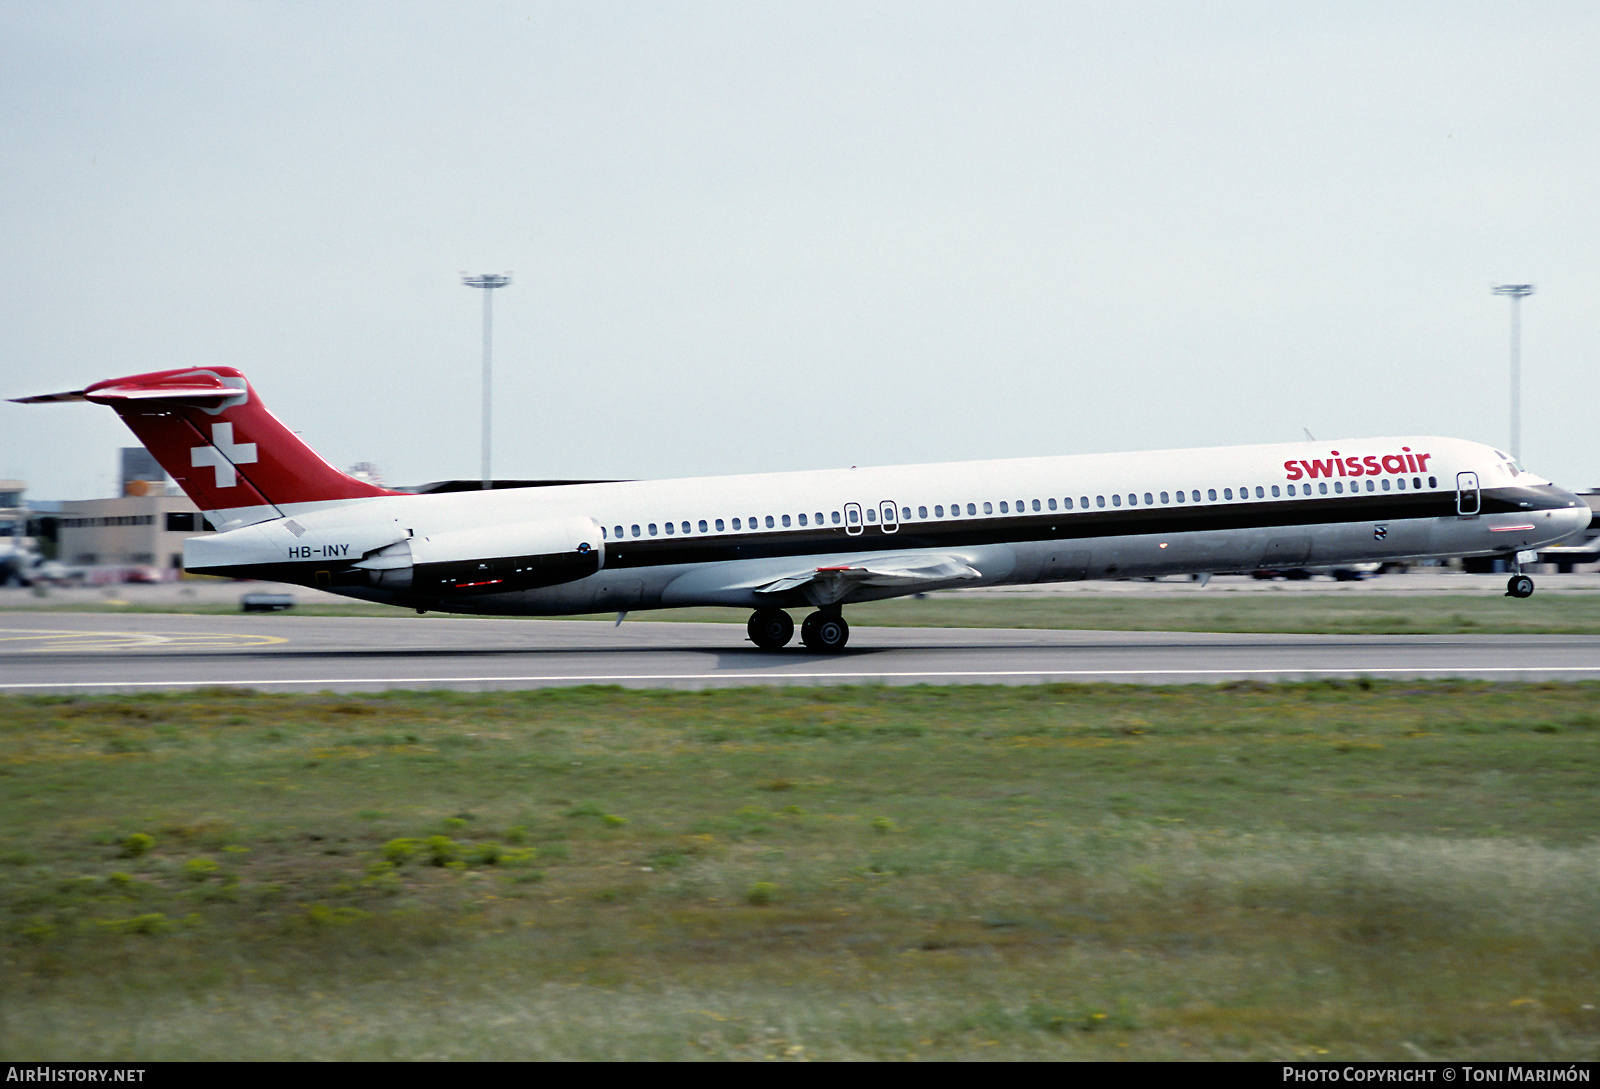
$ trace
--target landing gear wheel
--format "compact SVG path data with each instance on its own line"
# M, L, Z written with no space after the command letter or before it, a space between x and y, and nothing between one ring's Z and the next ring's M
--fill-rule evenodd
M825 652L839 652L846 646L849 636L849 626L841 615L817 612L807 617L802 625L801 634L803 643L811 650Z
M785 646L793 637L794 627L792 619L787 613L777 609L760 609L753 614L747 625L747 631L750 639L758 647L765 650L777 650Z
M1534 592L1535 587L1532 578L1526 575L1517 574L1511 577L1507 584L1507 596L1520 599L1530 597Z

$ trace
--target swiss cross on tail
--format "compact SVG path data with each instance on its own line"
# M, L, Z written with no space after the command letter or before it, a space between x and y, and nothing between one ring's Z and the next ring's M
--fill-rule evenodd
M236 465L255 463L257 459L257 447L255 443L233 443L233 425L229 423L213 423L211 427L212 445L191 447L191 467L212 467L215 471L215 487L219 489L236 487L237 482Z

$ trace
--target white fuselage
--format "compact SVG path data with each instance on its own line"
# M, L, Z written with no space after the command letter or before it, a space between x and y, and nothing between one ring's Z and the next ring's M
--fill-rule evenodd
M1459 440L1419 437L971 462L377 497L283 506L285 517L188 541L185 567L318 585L355 597L443 611L543 615L695 605L761 606L830 605L949 587L1133 577L1510 553L1551 545L1584 529L1591 515L1581 500L1524 471L1490 447ZM856 581L824 580L817 573L848 568L862 574Z

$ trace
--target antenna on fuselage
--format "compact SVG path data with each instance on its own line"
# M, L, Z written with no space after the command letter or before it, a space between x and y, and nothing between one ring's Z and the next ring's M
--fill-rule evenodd
M1315 438L1309 430L1308 428L1303 427L1302 429L1308 441L1316 442Z

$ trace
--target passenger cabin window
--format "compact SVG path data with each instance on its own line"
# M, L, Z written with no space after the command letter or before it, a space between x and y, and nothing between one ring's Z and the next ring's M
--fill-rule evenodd
M1000 501L1000 513L1009 513L1008 503L1005 501ZM987 503L986 505L986 511L987 509Z
M769 515L765 517L765 524L767 528L774 528L775 524L773 516Z
M968 516L973 516L977 513L975 504L969 502L966 506L966 512Z
M911 510L908 506L901 509L901 520L904 521L911 519ZM921 508L922 514L918 516L920 517L926 518L926 508Z
M1160 493L1160 501L1162 504L1166 504L1170 501L1168 492L1164 491Z
M841 516L839 511L833 511L831 514L831 522L836 525L841 523Z
M1096 496L1096 506L1100 508L1104 508L1106 504L1104 495Z
M614 536L619 539L623 538L625 534L622 526L619 525L614 527Z
M789 528L791 525L791 519L790 515L786 514L781 517L781 523L784 528ZM769 526L770 524L770 517L769 519Z
M1114 494L1111 498L1113 507L1121 507L1121 498L1120 494Z
M1225 500L1232 500L1233 496L1232 488L1224 488L1223 495Z
M934 507L934 513L936 518L944 518L944 508L941 504Z
M1143 498L1145 505L1153 505L1153 496L1149 493L1145 493Z
M1217 493L1215 489L1207 489L1207 497L1209 501L1215 502L1217 499ZM1196 498L1198 501L1198 494Z
M1049 498L1047 501L1049 511L1053 511L1057 510L1057 500L1054 498Z
M724 520L720 518L717 518L714 523L716 531L720 533L724 532L725 526Z
M928 517L927 508L926 506L918 506L918 518L924 520Z
M985 501L982 505L984 514L993 514L993 506L991 502Z
M633 524L631 527L631 535L636 538L641 535L641 529L639 525Z
M667 535L673 535L675 531L674 523L669 522L665 524L665 531ZM653 526L652 528L652 534L654 531Z
M700 533L704 533L708 532L708 524L706 520L698 520L698 529Z
M806 513L803 512L798 515L798 524L803 527L808 525L808 517Z
M848 519L851 524L855 524L858 519L857 511L853 509L848 509Z
M658 529L657 524L652 523L648 525L648 533L651 537L658 535Z

